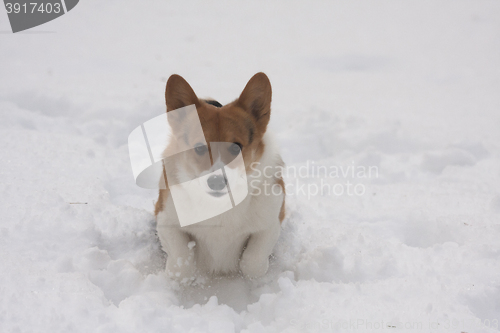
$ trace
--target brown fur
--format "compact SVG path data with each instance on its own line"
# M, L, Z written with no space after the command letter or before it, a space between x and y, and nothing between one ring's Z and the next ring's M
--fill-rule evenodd
M285 214L286 213L285 209L286 191L284 182L283 178L281 174L276 173L275 175L276 179L275 178L276 184L278 184L281 188L284 195L283 200L283 202L280 211L279 216L280 224L284 220ZM284 163L280 156L278 166L282 168L284 167Z
M250 167L251 163L258 161L263 151L261 140L266 130L270 117L270 107L272 91L269 80L264 73L257 73L249 81L238 99L220 108L213 106L198 98L188 83L181 77L173 74L168 80L165 93L167 112L192 104L196 106L205 137L207 142L239 142L243 147L242 152L247 172L251 171Z
M160 189L159 191L159 195L158 199L155 204L155 208L154 212L155 216L158 215L159 212L163 211L164 207L164 200L168 197L169 191L168 189Z
M283 198L283 202L281 207L279 215L279 220L281 224L284 219L285 215L286 212L285 209L285 195ZM284 182L282 177L280 175L280 177L276 179L276 183L281 187L284 194L286 195L285 191L285 187Z

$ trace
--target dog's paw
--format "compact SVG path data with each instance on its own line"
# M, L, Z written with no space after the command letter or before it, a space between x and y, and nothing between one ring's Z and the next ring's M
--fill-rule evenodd
M240 262L240 269L244 276L250 278L255 278L263 276L267 271L269 267L269 261L268 257L260 258L254 258L249 256L245 256L245 252Z
M196 267L194 260L190 257L185 259L180 257L175 258L167 257L166 270L167 276L171 278L180 282L186 282L191 281L195 279Z

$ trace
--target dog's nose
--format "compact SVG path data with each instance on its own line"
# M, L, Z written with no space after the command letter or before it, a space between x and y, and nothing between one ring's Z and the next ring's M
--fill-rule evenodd
M214 190L215 191L219 191L225 188L226 186L226 181L223 175L212 175L207 179L207 183L210 189Z

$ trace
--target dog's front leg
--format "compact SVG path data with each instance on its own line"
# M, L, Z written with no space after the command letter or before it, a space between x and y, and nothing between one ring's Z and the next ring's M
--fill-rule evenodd
M269 257L279 237L280 229L280 224L277 220L272 222L270 229L251 234L247 246L242 255L240 262L240 270L245 276L251 278L263 276L267 271L269 266Z
M190 243L190 239L188 234L175 228L167 228L158 233L163 248L167 254L166 270L169 277L182 281L185 279L192 280L196 270L196 266L194 258L194 243Z

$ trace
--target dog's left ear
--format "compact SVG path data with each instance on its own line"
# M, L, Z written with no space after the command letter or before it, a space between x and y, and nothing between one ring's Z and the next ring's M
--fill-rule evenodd
M250 79L237 101L236 104L247 112L250 113L256 122L257 126L261 131L261 133L264 133L270 118L272 93L271 85L269 79L266 74L259 72Z

